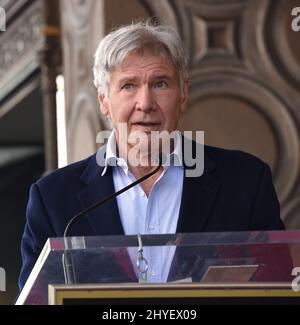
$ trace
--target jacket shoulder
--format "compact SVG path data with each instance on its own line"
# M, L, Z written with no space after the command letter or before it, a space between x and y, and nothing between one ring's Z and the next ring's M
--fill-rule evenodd
M88 165L92 163L95 159L95 154L83 160L79 161L58 169L49 173L49 174L45 175L39 179L36 183L39 187L43 188L45 186L49 186L53 185L57 186L62 185L75 179L76 177L79 181L81 175Z
M256 156L245 152L240 150L226 149L210 146L205 145L205 154L207 155L216 163L217 167L224 168L245 168L249 167L256 168L260 169L266 166L265 162Z

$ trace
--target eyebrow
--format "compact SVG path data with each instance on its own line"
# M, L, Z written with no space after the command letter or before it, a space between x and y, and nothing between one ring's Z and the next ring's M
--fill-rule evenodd
M120 85L121 85L123 84L137 81L139 79L136 77L126 77L121 79L118 81L119 86Z
M118 81L118 84L121 85L126 83L135 82L139 80L141 78L135 77L124 77ZM154 80L163 79L161 80L166 80L170 81L174 79L170 76L165 74L161 75L157 75L150 78L150 82L152 82Z
M174 79L170 76L165 74L164 75L160 75L154 76L153 80L154 79L163 79L170 80Z

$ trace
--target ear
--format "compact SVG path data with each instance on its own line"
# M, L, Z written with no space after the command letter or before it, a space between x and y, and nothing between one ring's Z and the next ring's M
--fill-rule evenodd
M188 101L189 95L189 81L188 79L184 80L181 98L181 113L185 112L187 108Z
M107 99L105 95L103 93L99 91L98 94L98 101L100 105L100 110L104 116L107 116L109 112Z

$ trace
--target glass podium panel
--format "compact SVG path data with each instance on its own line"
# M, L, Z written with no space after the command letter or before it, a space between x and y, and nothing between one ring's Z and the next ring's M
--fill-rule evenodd
M292 280L296 277L291 273L294 267L300 266L300 231L273 231L269 232L196 233L164 235L142 235L139 242L138 236L115 236L50 238L45 245L18 299L16 304L48 304L48 285L78 285L103 284L126 285L135 284L146 285L150 284L179 285L198 283L220 285L245 283L252 284L267 283L280 284L285 283L291 287ZM139 269L137 265L139 260Z

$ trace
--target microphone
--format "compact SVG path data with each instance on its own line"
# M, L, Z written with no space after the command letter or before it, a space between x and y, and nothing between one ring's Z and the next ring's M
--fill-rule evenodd
M66 238L71 227L78 219L83 217L89 212L102 205L115 198L126 191L144 181L152 176L157 173L163 164L163 160L162 153L160 153L158 159L158 166L151 172L140 178L117 192L113 193L105 198L98 201L87 208L83 210L74 216L68 223L64 231L63 238ZM62 257L65 279L66 284L71 284L76 283L72 260L70 255L66 250Z
M152 176L158 172L161 167L163 162L162 155L160 152L159 157L159 163L157 167L151 172L142 177L119 191L114 193L95 203L89 207L75 215L69 222L66 227L64 232L63 237L67 237L68 233L69 230L72 224L80 218L83 217L89 212L111 200L115 198L126 191L144 181Z

